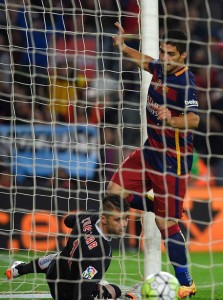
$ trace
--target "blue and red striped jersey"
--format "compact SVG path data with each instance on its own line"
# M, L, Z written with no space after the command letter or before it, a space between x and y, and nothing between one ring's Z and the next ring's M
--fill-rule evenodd
M165 105L171 112L172 116L186 115L189 112L197 113L198 107L198 102L194 76L188 67L184 67L174 74L164 76L161 65L159 60L154 60L149 64L150 71L153 75L151 83L148 92L146 112L147 116L147 139L144 145L144 155L145 159L153 169L162 172L168 172L180 175L190 172L192 164L193 142L192 132L186 129L184 130L168 127L164 122L157 119L157 113L153 106Z

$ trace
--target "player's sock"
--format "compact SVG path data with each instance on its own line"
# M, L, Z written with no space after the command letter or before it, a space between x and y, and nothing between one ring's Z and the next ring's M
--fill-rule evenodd
M45 270L42 270L39 265L38 261L40 260L38 259L36 259L28 263L22 264L17 267L19 274L22 275L33 273L45 273Z
M190 275L188 268L174 267L175 271L175 274L180 284L184 286L189 286L191 285L193 281Z
M27 263L21 264L16 267L20 275L26 275L24 274L34 273L33 262L32 260L31 262Z
M192 279L189 273L188 267L187 264L187 260L185 242L184 236L180 230L179 226L176 224L168 228L168 232L166 234L166 230L161 230L162 237L165 239L166 237L165 244L168 251L169 258L173 266L175 271L175 275L177 278L180 284L186 286L190 286L192 283Z
M153 200L152 200L146 196L145 197L141 197L141 196L134 194L130 194L126 199L126 201L131 205L129 206L135 209L146 211L154 212L154 204Z

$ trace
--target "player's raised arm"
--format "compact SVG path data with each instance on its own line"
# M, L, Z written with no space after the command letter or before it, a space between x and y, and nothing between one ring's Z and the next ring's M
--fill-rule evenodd
M133 59L133 60L138 66L139 67L147 71L149 71L149 62L154 59L153 58L147 55L145 55L135 49L132 48L127 46L125 43L125 32L123 28L119 22L116 22L115 25L118 29L118 31L117 35L113 36L113 42L114 46L115 46L127 56Z

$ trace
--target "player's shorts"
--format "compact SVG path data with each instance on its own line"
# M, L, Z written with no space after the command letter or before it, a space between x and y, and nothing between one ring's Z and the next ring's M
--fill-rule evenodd
M153 189L155 197L154 198L154 212L157 216L171 218L175 218L180 219L182 216L183 207L183 203L189 178L189 174L183 175L178 175L171 173L161 173L154 170L150 167L148 162L145 162L143 155L142 149L139 148L134 151L122 164L117 171L116 171L111 179L111 181L123 187L127 191L131 194L136 193L140 195L144 195L151 189Z

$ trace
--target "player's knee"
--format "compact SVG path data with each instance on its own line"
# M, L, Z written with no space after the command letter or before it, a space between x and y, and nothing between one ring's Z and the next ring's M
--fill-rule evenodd
M157 218L156 216L155 222L156 220L156 224L160 231L163 238L165 238L177 233L180 232L180 228L177 220L167 220L163 218Z

